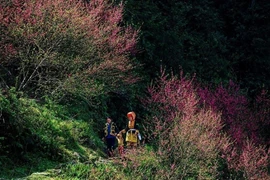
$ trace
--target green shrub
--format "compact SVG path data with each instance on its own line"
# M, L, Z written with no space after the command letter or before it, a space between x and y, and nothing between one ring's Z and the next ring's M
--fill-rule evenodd
M64 161L69 161L73 160L80 161L85 161L89 158L90 154L97 154L92 150L102 149L103 143L97 136L92 127L93 125L88 121L77 119L70 117L66 106L57 104L52 101L47 100L42 103L39 103L35 100L24 97L22 93L18 93L12 88L11 90L0 94L0 104L1 120L0 143L1 161L5 162L5 167L8 167L11 162L14 166L18 165L22 162L35 161L31 156L35 154L39 154L43 157L53 160ZM7 158L12 160L10 162L5 160Z

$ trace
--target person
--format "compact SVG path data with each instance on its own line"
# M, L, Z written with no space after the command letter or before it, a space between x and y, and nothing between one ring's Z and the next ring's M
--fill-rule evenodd
M129 120L128 124L128 128L122 130L123 133L126 133L126 139L127 147L128 149L132 148L136 148L137 146L138 145L139 145L141 138L140 134L138 129L135 129L135 120L136 116L135 112L131 111L133 112L128 112L127 115L128 120Z
M124 144L123 131L121 131L117 134L116 138L118 142L118 152L121 158L122 156L123 158L124 152Z
M105 134L105 139L107 147L107 152L109 157L111 157L115 154L113 152L114 150L115 143L116 137L116 127L114 123L115 122L112 122L111 118L108 117L107 119L107 123L106 121L104 130Z

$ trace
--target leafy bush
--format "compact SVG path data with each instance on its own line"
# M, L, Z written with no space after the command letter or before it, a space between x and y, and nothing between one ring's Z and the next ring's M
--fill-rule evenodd
M121 171L121 168L108 161L109 162L97 163L92 163L88 164L82 163L70 164L61 169L62 170L61 174L56 177L61 177L61 179L103 179L117 179L115 180L127 179Z
M113 5L109 1L99 0L94 0L87 3L75 0L68 1L64 0L51 0L47 1L41 0L11 0L0 5L0 20L1 24L0 47L5 50L1 52L0 64L1 80L1 86L6 88L13 86L18 90L26 92L32 96L40 97L45 94L53 94L62 97L66 94L74 94L77 96L90 97L94 95L99 95L118 88L126 84L133 84L137 79L130 71L133 67L129 57L130 53L134 53L137 39L137 32L129 27L122 27L120 24L122 20L123 4Z
M145 146L147 147L141 147L137 149L129 149L125 155L124 161L123 159L121 163L123 165L124 169L122 170L124 174L128 177L132 177L136 179L160 179L161 177L159 173L164 167L160 166L162 165L160 160L158 158L160 157L158 157L150 146Z
M269 161L269 153L264 146L258 147L254 146L253 140L242 143L247 145L239 146L238 142L234 143L235 136L230 137L232 131L228 131L228 136L225 130L233 124L250 132L246 127L250 127L247 122L240 123L241 112L246 117L245 111L252 117L251 110L247 109L247 102L245 98L237 94L238 92L233 88L227 90L223 88L216 91L218 95L201 96L207 94L202 94L199 87L195 86L194 80L183 76L181 73L179 77L173 75L169 79L164 71L154 86L148 88L149 98L143 101L148 108L151 114L146 121L145 127L149 132L148 138L155 144L157 154L160 156L165 167L171 167L171 174L167 175L172 178L181 178L194 177L204 179L215 179L222 176L236 178L241 176L249 179L255 178L255 173L263 175L259 178L267 178L267 168ZM249 118L251 124L258 122L256 119ZM214 102L216 106L207 106L209 102ZM227 166L223 164L222 162L226 162ZM230 92L234 95L230 96ZM254 158L247 158L249 156Z
M1 155L0 157L1 161L7 158L12 160L14 165L35 160L31 158L31 155L38 154L45 158L61 161L69 161L73 160L80 161L87 161L89 154L96 154L93 149L103 149L103 143L97 136L92 127L93 125L87 121L73 118L69 116L65 106L56 104L51 101L47 101L43 105L32 99L25 98L22 93L17 93L13 88L12 90L0 94L0 99L1 125L0 138L1 136L0 147ZM4 161L7 163L2 167L8 167L8 161Z
M178 79L175 75L168 79L164 72L155 86L149 87L150 98L145 102L151 107L153 118L148 120L148 124L152 124L153 127L151 132L154 136L153 140L156 141L157 151L158 155L160 156L165 167L170 167L171 171L167 174L168 178L175 178L177 179L191 177L195 177L205 179L215 179L218 174L218 160L221 156L219 154L223 146L230 143L226 136L219 132L222 128L220 115L212 111L197 108L199 100L194 87L192 80L182 76Z
M201 104L218 112L222 112L221 121L225 124L223 131L227 132L230 136L234 143L231 148L231 152L229 154L225 153L225 158L230 168L238 171L242 171L244 176L249 179L265 178L268 177L267 172L267 167L269 163L269 147L267 148L269 144L269 134L265 133L269 126L269 97L265 91L258 95L252 104L242 93L239 86L231 81L227 87L221 85L211 90L211 88L198 88L198 95L200 96ZM260 174L260 177L255 174Z

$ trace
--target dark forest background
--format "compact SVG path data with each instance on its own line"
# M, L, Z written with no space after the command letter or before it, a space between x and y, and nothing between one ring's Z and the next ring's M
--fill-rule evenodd
M125 19L129 23L140 29L141 31L139 43L140 53L136 56L139 62L143 64L143 69L150 79L154 77L160 71L160 64L175 72L181 69L190 74L196 73L196 75L202 82L214 84L226 83L231 79L239 83L243 89L246 89L250 96L262 88L269 88L269 41L269 17L268 13L270 4L266 1L227 1L223 0L207 1L156 1L126 1Z

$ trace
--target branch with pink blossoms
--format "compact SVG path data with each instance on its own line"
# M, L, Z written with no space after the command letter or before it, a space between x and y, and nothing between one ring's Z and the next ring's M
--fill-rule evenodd
M269 161L269 150L264 146L258 146L259 135L258 128L263 128L261 121L267 123L267 119L263 120L268 114L267 100L261 101L265 108L261 111L252 109L245 96L241 94L238 86L231 82L227 88L220 86L212 91L207 88L203 88L194 83L195 79L191 79L181 76L173 76L169 77L163 70L160 77L148 88L149 98L142 100L145 106L149 108L150 114L145 121L145 126L150 141L158 147L157 153L163 160L164 166L173 167L173 171L170 173L171 178L176 178L180 179L184 177L188 174L199 174L198 178L204 178L203 173L210 174L215 179L221 174L232 172L242 172L246 178L250 179L259 178L270 178L266 171ZM220 163L219 159L223 159L226 163L229 169L217 170ZM256 120L257 112L266 112ZM227 177L232 175L226 174Z
M114 4L104 0L91 0L90 3L74 0L10 0L10 3L3 3L0 7L0 22L2 25L0 39L0 47L5 50L1 52L0 65L11 68L12 80L8 82L9 86L15 86L23 91L40 92L52 92L56 93L61 92L84 95L95 94L112 90L135 83L139 79L132 72L135 66L129 57L130 54L136 53L136 45L138 37L138 31L130 27L121 25L123 17L123 4L114 5ZM82 87L76 90L72 87Z

